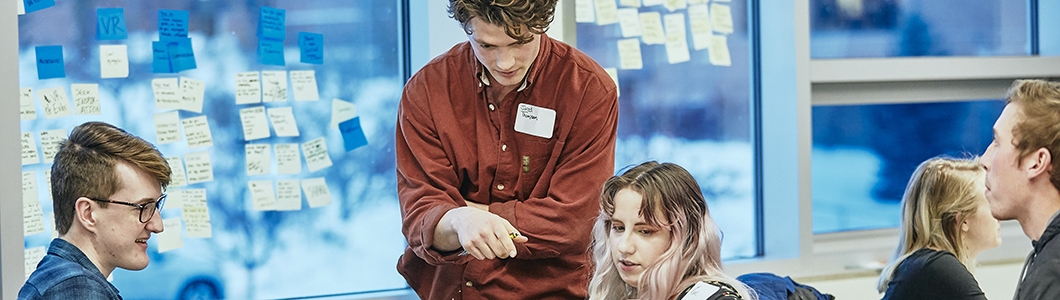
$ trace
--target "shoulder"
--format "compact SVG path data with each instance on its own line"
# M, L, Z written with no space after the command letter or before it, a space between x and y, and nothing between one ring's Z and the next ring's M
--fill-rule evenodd
M108 283L92 276L84 275L78 275L76 276L68 277L63 280L58 282L46 289L36 290L41 299L120 299L115 289Z
M718 281L701 281L687 288L678 296L677 300L739 300L744 299L732 286L726 283Z
M550 44L546 59L548 61L550 73L563 72L574 72L575 84L582 84L588 82L599 82L603 87L603 91L610 92L618 88L610 76L597 62L588 55L570 45L543 35L542 42Z
M70 289L94 289L107 290L109 284L102 279L100 275L96 274L91 270L86 269L81 265L54 255L48 255L42 261L37 270L35 270L27 280L23 289L30 287L36 290L40 295L45 296Z

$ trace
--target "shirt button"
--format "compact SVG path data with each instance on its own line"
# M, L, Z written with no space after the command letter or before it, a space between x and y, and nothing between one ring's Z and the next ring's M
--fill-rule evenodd
M504 190L505 186L502 184L498 184L497 187L498 190Z
M502 145L501 149L503 150L501 151L506 151L507 146L506 145L505 143L504 145Z
M471 281L467 281L465 285L468 287L472 287L473 285Z
M488 107L491 111L494 111L495 110L495 106L493 104L489 104Z

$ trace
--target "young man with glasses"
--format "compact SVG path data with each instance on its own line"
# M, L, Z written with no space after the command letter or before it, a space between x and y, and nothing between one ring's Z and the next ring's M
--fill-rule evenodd
M50 244L47 254L19 292L18 299L121 299L118 290L106 280L115 268L140 270L148 266L147 241L153 233L163 232L160 210L166 197L163 191L170 181L171 170L159 151L151 144L121 129L102 122L90 122L74 127L67 140L61 143L52 168L51 180L56 229L60 236Z

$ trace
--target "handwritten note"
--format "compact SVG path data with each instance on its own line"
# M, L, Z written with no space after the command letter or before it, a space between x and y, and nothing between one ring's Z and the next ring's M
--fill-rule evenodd
M633 8L624 8L617 11L619 22L623 37L627 37L642 36L642 26L640 23L640 18L637 9Z
M286 37L285 28L285 10L270 7L262 6L260 10L258 29L258 36L264 38L284 41Z
M248 176L271 174L271 159L271 144L245 144L246 164L246 171Z
M181 121L188 144L189 149L195 149L213 146L212 134L206 116L199 116L190 118L182 119Z
M277 195L276 204L276 210L284 211L301 210L301 196L300 181L296 179L292 179L290 180L278 180L276 188Z
M277 136L284 137L292 137L299 136L299 133L296 120L291 107L268 108L268 116L273 128L275 131Z
M191 152L184 155L188 179L188 184L195 184L205 182L213 181L213 171L209 153L208 151L201 151L199 152Z
M127 28L123 8L97 8L97 28L96 35L99 40L122 40L127 38Z
M39 46L35 48L37 64L38 78L41 80L55 78L62 78L66 77L65 72L62 46Z
M167 144L183 140L182 135L180 130L181 124L179 117L179 113L176 111L171 111L153 115L157 140L157 144Z
M621 0L619 1L622 6L637 7L638 7L641 5L640 0Z
M618 22L618 15L616 2L613 0L594 0L594 5L596 9L596 17L597 25L602 25L613 24Z
M688 11L688 15L692 33L693 46L695 50L709 49L712 41L713 31L711 24L710 15L706 4L697 4L689 6Z
M75 115L101 115L100 101L99 97L98 84L71 84L71 92L73 97Z
M261 64L268 65L285 66L284 47L284 42L280 40L273 40L262 38L260 38L258 42L258 53Z
M100 62L101 78L124 78L128 77L129 69L127 45L100 45Z
M38 247L30 248L25 249L24 256L25 274L26 278L29 278L31 274L35 271L37 266L42 259L46 256L47 252L47 247L43 246Z
M171 181L171 183L166 191L166 195L167 195L163 209L169 211L167 210L184 209L183 190L179 188L175 188ZM169 158L166 160L169 161Z
M238 73L235 75L236 89L236 105L244 104L261 103L261 84L259 72L255 71L253 72L248 72Z
M156 78L151 80L156 105L156 109L160 110L179 109L182 107L181 102L182 101L181 92L178 81L178 78Z
M212 230L207 202L207 195L205 189L184 189L182 193L184 204L182 215L185 223L188 237L203 238L208 238L212 237Z
M33 89L32 87L26 87L24 88L20 88L20 116L21 120L32 120L36 119L36 112Z
M667 14L664 18L666 37L666 46L668 62L671 64L686 62L690 60L690 56L685 29L685 17L683 13L675 13L673 14Z
M714 35L712 41L710 49L710 56L709 60L712 65L721 66L731 66L731 60L729 50L727 44L727 37L723 35Z
M158 17L158 21L159 41L171 41L176 39L174 38L188 38L189 12L185 10L159 10Z
M168 42L164 41L152 41L152 73L172 73L173 69L171 64L169 51Z
M168 42L167 51L170 60L171 66L173 72L180 72L185 70L194 69L197 67L194 55L191 39L184 37L175 37L170 41Z
M38 91L38 95L47 119L51 119L73 115L71 107L66 94L65 87L59 87L42 89Z
M643 6L650 6L663 5L665 0L643 0Z
M158 242L158 251L161 253L176 249L183 248L184 245L183 240L183 231L181 218L167 218L162 220L164 231L156 235Z
M45 232L44 218L38 198L37 182L36 171L24 171L22 175L23 222L24 236L28 236Z
M248 108L240 109L240 117L245 141L257 140L258 139L267 138L271 136L264 106L257 106Z
M36 142L33 135L33 132L21 132L21 157L22 165L26 165L39 163L40 159L38 154Z
M663 4L665 8L672 12L681 9L685 9L687 6L687 1L685 0L665 0Z
M170 157L165 157L165 159L169 165L171 170L170 181L170 187L178 187L187 185L187 179L183 161L181 156L174 156ZM167 202L167 207L169 206Z
M356 105L352 103L345 101L335 98L337 99L333 99L332 104L331 128L338 129L338 124L345 121L356 117Z
M252 208L257 211L268 211L275 210L277 202L275 193L273 187L273 181L269 180L262 180L260 181L249 181L248 186L252 202Z
M719 33L728 34L733 33L733 22L730 8L728 5L713 3L710 8L712 26L714 31Z
M204 87L204 82L185 77L180 77L181 103L181 109L197 113L201 113L202 111L205 88Z
M643 62L641 54L640 41L634 37L630 39L623 39L618 41L617 43L620 56L620 67L627 70L634 69L642 69L643 65Z
M313 178L302 180L301 185L310 207L314 208L328 205L333 201L325 180L322 176L318 178Z
M340 130L343 140L345 150L350 151L368 144L368 142L360 122L359 117L357 117L339 124Z
M661 19L661 15L657 12L645 12L640 14L642 29L642 42L649 45L662 44L666 43L666 36L663 29L663 25Z
M707 3L710 1L708 0L688 0L688 3L689 5L701 3Z
M290 77L294 92L295 101L313 101L318 100L318 88L314 70L308 70L304 71L290 71Z
M264 102L287 102L287 75L286 71L262 71L262 98Z
M53 163L56 154L57 154L60 145L65 139L66 141L68 135L66 129L56 129L52 130L40 131L41 146L44 158L44 163L48 164Z
M301 156L299 150L298 144L290 143L285 144L276 144L275 149L277 160L278 174L298 174L301 170Z
M575 17L577 23L595 23L595 0L575 0Z
M302 144L302 152L305 154L306 164L311 173L331 166L332 162L328 153L325 138L321 137Z
M298 43L300 51L300 61L303 63L320 65L323 64L324 51L323 53L323 35L318 33L300 32L299 35Z

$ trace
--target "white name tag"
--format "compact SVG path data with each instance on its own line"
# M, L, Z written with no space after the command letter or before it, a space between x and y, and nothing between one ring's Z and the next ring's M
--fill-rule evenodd
M719 287L703 282L697 282L691 289L681 300L703 300L707 299L720 289Z
M524 103L520 103L518 107L514 128L518 132L524 133L548 139L552 138L556 114L555 110L535 106Z

